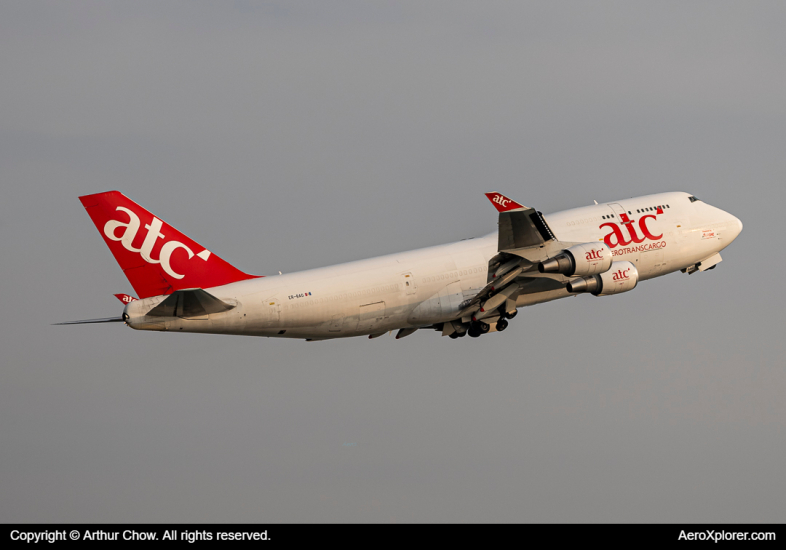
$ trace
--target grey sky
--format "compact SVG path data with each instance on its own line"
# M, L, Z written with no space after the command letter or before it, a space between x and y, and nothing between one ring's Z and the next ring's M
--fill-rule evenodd
M1 521L736 521L783 521L786 508L786 388L781 238L786 174L786 7L780 2L388 2L142 2L106 3L6 2L0 5L0 255L0 476ZM142 333L120 326L49 326L57 321L118 315L123 307L111 294L132 291L76 197L111 189L120 190L242 270L271 275L447 242L494 231L497 216L482 194L495 189L545 212L661 191L685 190L739 217L746 226L713 272L659 277L618 298L578 297L522 310L506 333L453 341L423 330L399 342L390 337L311 343L239 337Z

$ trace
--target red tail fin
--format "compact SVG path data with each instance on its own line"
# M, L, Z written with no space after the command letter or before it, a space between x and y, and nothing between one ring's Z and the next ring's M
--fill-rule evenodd
M81 196L80 200L134 289L141 298L172 293L176 290L191 288L208 288L257 277L242 272L161 220L117 191Z

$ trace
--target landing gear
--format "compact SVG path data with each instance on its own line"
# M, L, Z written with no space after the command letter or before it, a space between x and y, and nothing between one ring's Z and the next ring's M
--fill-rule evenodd
M517 310L512 311L514 312L503 312L502 317L506 319L513 319L517 314L518 313Z
M454 333L449 336L453 339L467 335L473 338L476 338L491 331L491 325L488 323L481 320L471 322L465 333ZM500 332L505 330L508 326L508 322L505 318L500 318L496 321L495 330Z
M489 332L491 328L489 324L482 321L475 321L471 323L469 328L466 333L471 337L476 338L483 334L485 334Z

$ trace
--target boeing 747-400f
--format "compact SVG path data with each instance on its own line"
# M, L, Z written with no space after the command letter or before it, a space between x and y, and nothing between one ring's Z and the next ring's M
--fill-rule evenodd
M721 260L720 252L743 230L739 219L684 192L670 192L587 206L546 215L495 192L485 194L498 211L498 230L484 237L284 275L264 277L245 274L115 190L79 198L139 297L116 295L125 305L122 317L71 322L122 322L137 330L212 333L319 340L366 335L373 338L397 329L397 339L421 329L432 329L454 338L505 330L518 308L583 293L606 296L632 291L639 282L677 271L690 274L715 268Z

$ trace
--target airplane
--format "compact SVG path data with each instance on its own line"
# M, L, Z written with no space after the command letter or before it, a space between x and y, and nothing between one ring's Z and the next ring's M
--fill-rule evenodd
M684 192L668 192L581 207L545 215L497 192L485 193L498 215L498 230L483 237L283 275L259 276L244 273L120 193L111 191L79 197L81 202L138 296L115 295L125 305L122 317L73 321L61 324L119 322L138 330L245 335L301 339L315 341L358 336L375 338L396 330L397 340L424 328L434 330L453 339L505 331L519 308L581 294L603 297L632 291L639 282L677 271L690 274L712 270L722 261L719 253L739 235L743 226L739 219Z

